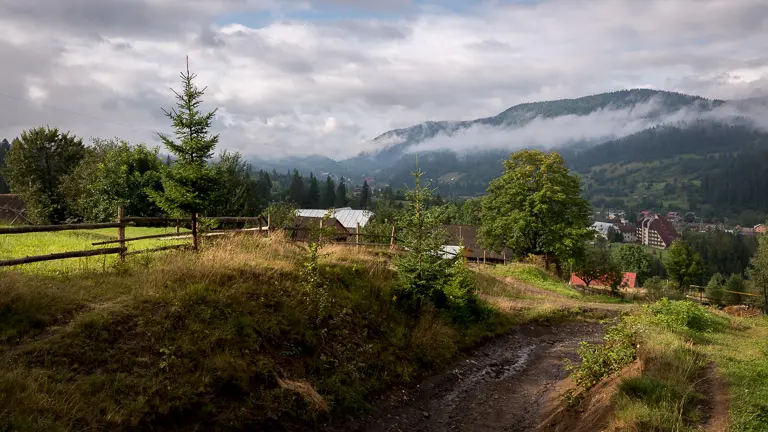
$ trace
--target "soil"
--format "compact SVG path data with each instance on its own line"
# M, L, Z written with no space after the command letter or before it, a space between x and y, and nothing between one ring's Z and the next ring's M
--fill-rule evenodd
M707 396L706 401L706 405L702 411L709 414L705 419L704 430L711 432L726 432L728 428L729 398L728 385L727 381L718 371L715 363L710 363L705 370L704 374L703 385L703 390Z
M545 411L553 400L560 400L568 385L564 358L577 361L576 349L581 341L598 342L603 334L602 324L593 322L572 322L553 326L539 325L525 325L494 341L456 363L450 370L427 380L415 388L394 391L382 397L374 416L353 421L337 430L374 432L419 431L426 432L449 431L504 431L508 432L536 430L543 416L550 414Z

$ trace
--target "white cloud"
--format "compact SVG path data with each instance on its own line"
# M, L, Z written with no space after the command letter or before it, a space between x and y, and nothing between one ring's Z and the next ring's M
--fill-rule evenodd
M221 107L216 131L221 132L221 146L246 153L273 156L319 153L340 159L370 148L370 139L390 129L432 120L458 120L489 116L520 102L571 97L629 87L660 88L720 98L745 97L768 92L768 4L761 0L667 0L594 2L575 0L546 0L531 4L490 2L458 12L432 7L417 9L406 1L389 4L387 13L400 13L399 18L375 19L382 2L342 0L308 1L232 0L189 2L178 0L119 0L21 1L0 0L0 56L3 60L0 92L65 109L55 110L0 97L0 136L14 137L21 129L49 123L82 136L117 136L136 141L156 142L154 131L168 132L169 126L160 109L174 103L169 87L178 87L178 76L187 54L200 86L207 86L206 108ZM310 20L296 18L295 11L304 10L302 17L328 5L343 7L354 5L365 17ZM591 135L576 119L563 119L577 134ZM474 136L474 140L512 139Z

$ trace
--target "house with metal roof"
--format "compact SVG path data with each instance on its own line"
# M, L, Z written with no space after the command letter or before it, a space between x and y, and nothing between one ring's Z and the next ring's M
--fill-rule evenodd
M355 210L350 207L344 207L330 210L318 209L300 209L296 210L296 216L300 217L321 218L325 216L330 211L333 213L329 216L337 220L350 232L354 232L359 223L360 228L364 228L375 214L373 212L366 210Z

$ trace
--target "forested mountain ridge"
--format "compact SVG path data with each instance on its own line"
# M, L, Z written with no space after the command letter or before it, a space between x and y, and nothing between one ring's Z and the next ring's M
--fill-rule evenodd
M429 121L411 127L398 129L386 132L373 139L370 144L378 150L362 153L346 161L347 164L367 170L369 174L382 170L403 158L411 147L443 134L450 136L458 132L474 127L484 127L504 129L524 126L537 119L550 119L566 116L587 116L602 110L616 111L638 109L642 112L633 113L637 118L658 119L685 108L695 111L703 112L725 104L720 100L709 100L701 97L672 92L646 89L631 89L576 98L518 104L494 116L467 121ZM483 143L477 143L481 148Z

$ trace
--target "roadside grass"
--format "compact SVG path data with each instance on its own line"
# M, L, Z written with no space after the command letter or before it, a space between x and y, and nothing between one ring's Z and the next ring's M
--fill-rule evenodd
M729 431L765 431L768 420L768 322L766 318L733 318L687 301L669 301L664 299L623 317L607 331L604 343L595 345L584 344L579 350L583 363L572 367L572 377L579 386L578 392L586 391L602 379L619 371L636 357L642 364L642 375L623 379L613 400L615 416L610 430L687 431L700 430L708 415L706 402L714 396L709 394L707 365L713 360L729 383ZM572 394L572 400L579 400Z
M491 274L497 277L504 278L511 278L516 279L537 288L551 292L571 299L593 303L623 303L624 301L619 297L614 297L606 295L585 295L574 289L566 283L551 275L535 265L520 263L511 263L506 265L490 267L487 271Z
M332 245L323 249L318 263L322 287L310 288L301 272L307 255L303 248L275 235L268 239L245 236L205 241L200 253L171 252L109 268L51 275L6 270L0 278L0 362L0 430L31 431L100 430L307 430L368 409L367 398L394 385L407 384L432 371L445 368L460 351L509 330L511 326L523 320L551 320L557 313L520 316L502 313L481 301L475 306L477 313L472 320L452 310L429 310L416 320L395 307L391 299L395 274L387 253Z
M36 255L43 255L70 251L89 250L117 246L117 244L110 245L92 246L93 242L117 239L117 229L99 229L97 230L82 230L38 233L12 234L0 235L0 259L10 259ZM117 260L116 254L91 257L76 258L27 264L16 266L15 270L27 273L58 274L78 273L85 271L104 270L114 264ZM190 240L156 239L146 239L127 243L129 251L181 243ZM160 228L126 227L126 238L175 232L175 228Z
M730 430L734 432L759 431L768 430L768 317L759 318L732 318L732 325L722 332L714 335L712 344L703 348L704 352L715 361L728 382L730 390Z

